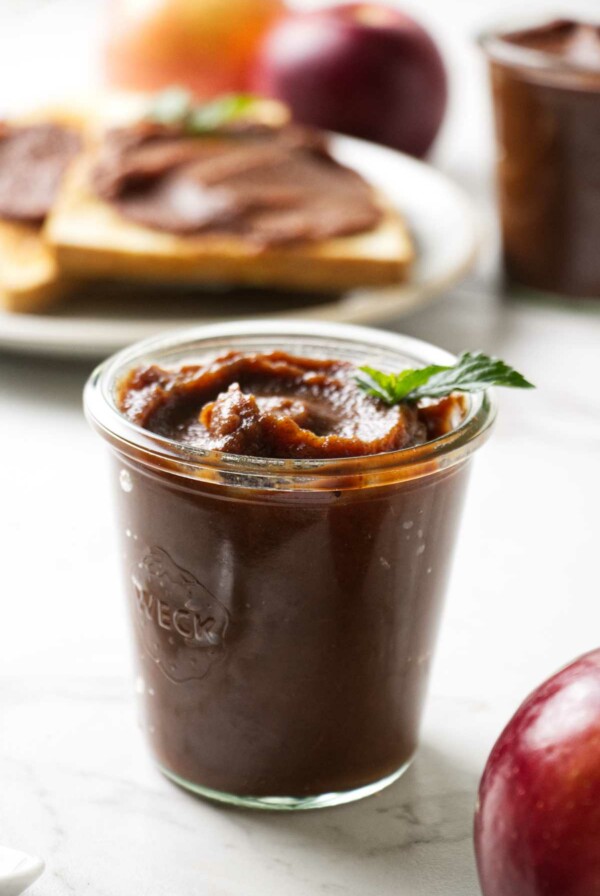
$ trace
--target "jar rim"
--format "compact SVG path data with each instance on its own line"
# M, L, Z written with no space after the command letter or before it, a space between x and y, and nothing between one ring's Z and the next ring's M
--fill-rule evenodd
M544 50L523 46L506 39L512 34L544 27L553 24L572 20L558 16L554 19L539 16L533 17L529 14L484 30L477 36L477 42L490 59L507 65L540 73L544 72L568 79L575 79L584 76L600 83L600 69L585 64L578 59L561 57ZM600 17L595 23L590 15L584 24L600 26Z
M203 478L202 471L214 480L216 474L230 474L243 480L234 484L258 485L262 488L284 488L288 480L310 487L319 487L318 480L339 480L340 486L371 475L378 482L391 478L417 478L457 463L469 456L483 440L495 417L495 403L489 391L471 395L467 414L463 421L450 433L414 447L355 457L306 459L297 460L245 456L197 447L156 434L127 419L117 407L114 398L115 386L135 365L146 362L160 363L170 353L188 361L199 355L211 356L210 347L223 340L242 351L253 349L231 344L235 338L245 344L254 340L274 339L285 345L287 339L332 345L332 353L344 343L349 351L355 346L415 360L416 366L433 363L447 365L455 363L456 357L447 351L415 338L374 328L309 320L289 321L261 319L208 325L167 332L136 343L109 357L93 371L86 384L84 392L85 413L92 426L120 453L149 466L194 479Z

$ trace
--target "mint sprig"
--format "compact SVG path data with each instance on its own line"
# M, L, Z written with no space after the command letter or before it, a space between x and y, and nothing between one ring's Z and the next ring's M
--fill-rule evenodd
M369 366L361 366L356 375L356 380L360 388L389 405L394 405L402 401L415 402L423 398L442 398L456 392L473 393L483 391L492 386L499 386L515 388L535 388L520 373L500 359L488 356L481 352L463 352L455 365L449 366L432 365L417 369L407 369L395 374L385 373Z
M168 126L180 126L191 136L211 133L251 112L258 100L252 94L228 94L202 104L196 103L192 94L183 88L170 88L156 95L146 110L146 119L151 122Z
M152 98L145 112L146 119L156 124L175 125L182 123L187 117L193 107L192 95L186 90L182 88L173 87L160 92Z

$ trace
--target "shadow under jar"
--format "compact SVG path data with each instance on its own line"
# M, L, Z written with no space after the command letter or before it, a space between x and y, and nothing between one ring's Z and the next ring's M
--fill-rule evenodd
M262 322L207 327L137 345L111 358L94 372L85 390L88 418L113 448L125 576L143 692L145 730L159 766L173 780L196 793L226 802L271 808L308 808L345 802L377 791L401 775L415 752L428 677L472 453L484 438L494 415L488 395L472 396L463 422L449 434L413 448L344 459L292 460L239 456L201 449L155 434L128 421L116 407L116 387L130 370L150 363L173 368L185 361L203 362L231 350L250 353L280 350L306 358L335 358L390 370L454 360L447 353L412 339L358 327L310 323Z
M480 40L490 64L498 146L498 181L505 269L510 282L540 291L572 297L600 297L600 25L564 19L519 30L486 33Z

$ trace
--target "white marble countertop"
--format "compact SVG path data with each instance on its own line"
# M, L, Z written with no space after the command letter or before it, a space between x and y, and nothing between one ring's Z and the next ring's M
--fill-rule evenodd
M456 350L471 346L498 353L526 373L539 386L535 394L502 393L495 435L476 460L437 654L420 751L412 768L395 786L361 803L316 813L270 814L221 809L193 798L167 782L153 767L136 724L125 614L118 575L105 449L85 425L80 408L81 389L88 367L0 354L0 543L2 547L0 619L0 843L43 856L48 870L29 892L34 896L116 896L127 892L149 896L305 896L309 894L400 896L475 896L478 892L472 856L471 825L477 782L491 744L522 697L556 667L600 642L597 555L600 545L600 395L597 386L600 308L596 302L576 305L508 301L494 289L492 249L474 275L448 297L390 326ZM438 149L437 160L475 191L488 182L484 165L469 165L460 150L456 118ZM476 3L457 0L437 7L461 10L464 35L474 20Z

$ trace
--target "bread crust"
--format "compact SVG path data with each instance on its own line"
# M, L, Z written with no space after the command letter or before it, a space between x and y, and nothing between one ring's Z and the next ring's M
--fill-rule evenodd
M59 276L55 257L52 250L45 243L40 234L40 228L31 225L0 220L0 308L14 312L30 312L40 310L52 304L65 293L68 287L68 281Z

